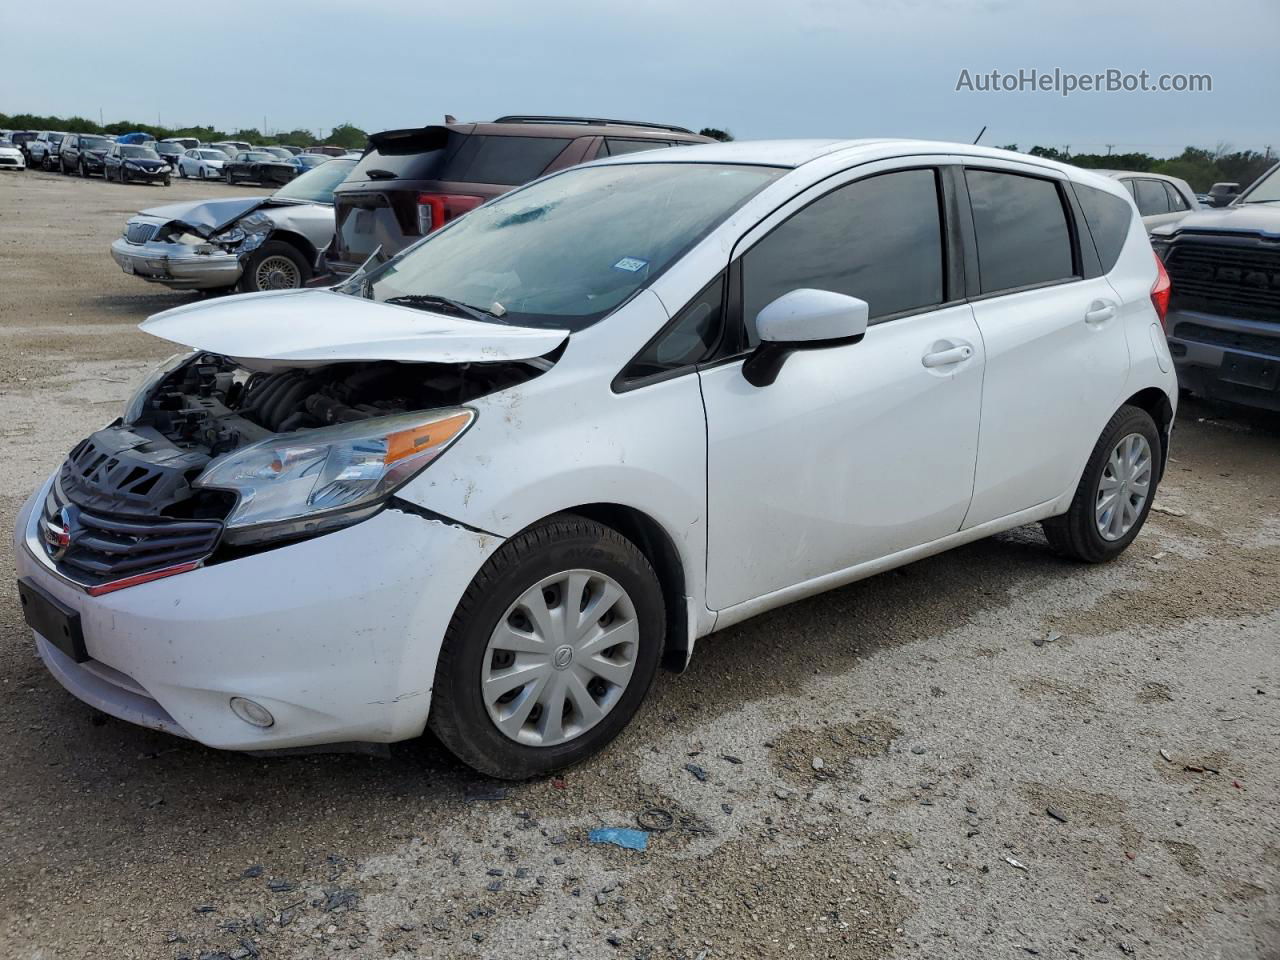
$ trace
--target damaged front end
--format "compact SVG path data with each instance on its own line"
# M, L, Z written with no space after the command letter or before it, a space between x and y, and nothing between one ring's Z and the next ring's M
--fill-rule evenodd
M152 239L162 243L179 243L191 248L192 253L203 256L226 253L242 258L259 247L268 239L275 228L274 221L263 212L257 211L242 217L229 224L211 226L182 220L174 220L164 224L155 230Z
M270 238L277 227L260 197L226 201L213 201L190 207L181 205L145 212L128 221L122 236L111 245L112 255L124 272L177 289L224 289L237 285L242 275L246 259Z
M463 363L349 361L299 367L236 360L203 350L177 359L156 373L130 401L124 417L77 444L50 483L27 546L61 576L94 596L345 527L373 516L387 506L395 491L462 436L477 416L466 402L533 378L552 366L549 358Z

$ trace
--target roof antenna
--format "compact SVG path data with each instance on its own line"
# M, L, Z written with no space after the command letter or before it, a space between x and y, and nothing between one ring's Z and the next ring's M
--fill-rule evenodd
M984 125L973 142L973 146L974 145L978 144L988 126Z

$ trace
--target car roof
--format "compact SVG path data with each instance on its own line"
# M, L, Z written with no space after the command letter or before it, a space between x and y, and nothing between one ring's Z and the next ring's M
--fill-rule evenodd
M999 149L952 142L908 139L867 138L863 139L816 139L736 141L634 153L594 161L595 164L616 163L688 162L778 166L794 168L837 154L854 163L905 156L949 154L984 159L1000 159L1032 164L1068 174L1075 178L1088 171L1055 161Z

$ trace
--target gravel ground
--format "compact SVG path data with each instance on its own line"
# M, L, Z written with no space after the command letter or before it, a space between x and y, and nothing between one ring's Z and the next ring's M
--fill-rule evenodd
M0 605L0 955L5 958L455 958L1022 957L1280 958L1280 419L1184 403L1173 463L1146 531L1120 561L1092 569L1055 560L1035 527L1012 532L772 613L703 641L686 675L663 675L637 722L607 753L559 778L512 786L477 780L430 741L398 746L390 758L335 754L267 759L221 753L115 722L72 699L40 667L10 588ZM146 368L173 351L133 329L146 315L190 299L121 274L106 251L126 215L143 205L246 190L176 181L168 190L30 174L0 178L0 516L7 529L21 501L78 438L111 417ZM636 824L655 824L646 852L589 844L589 829ZM13 576L6 537L0 579Z

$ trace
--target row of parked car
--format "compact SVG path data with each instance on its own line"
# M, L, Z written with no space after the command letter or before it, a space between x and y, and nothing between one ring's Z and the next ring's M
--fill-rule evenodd
M350 151L334 146L257 146L241 141L222 141L206 144L195 138L171 138L159 141L144 133L117 135L75 134L56 131L0 131L0 144L9 143L9 149L0 149L0 164L23 169L28 167L84 177L98 175L121 183L140 182L170 184L174 174L182 178L221 179L228 183L285 184L302 173Z

